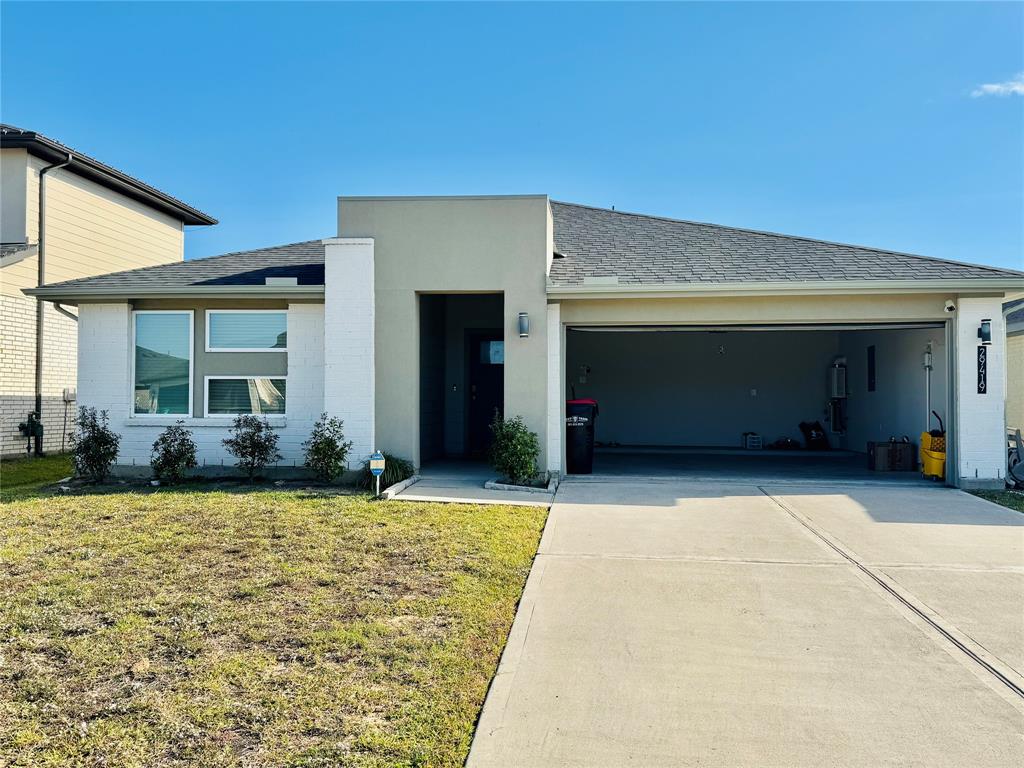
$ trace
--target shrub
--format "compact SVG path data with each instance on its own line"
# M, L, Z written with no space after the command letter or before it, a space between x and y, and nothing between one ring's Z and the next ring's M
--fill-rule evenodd
M109 418L106 409L97 413L96 408L80 407L75 431L72 436L71 450L76 473L80 476L99 482L107 477L118 455L120 436L109 428Z
M164 430L153 444L150 462L155 478L171 483L181 482L184 478L186 471L197 466L197 447L192 438L192 432L184 427L184 422L179 420L173 425Z
M231 429L231 436L222 441L228 452L237 458L237 465L246 470L250 483L257 473L270 463L280 460L282 455L277 451L278 437L264 416L263 420L250 414L236 416Z
M391 486L413 476L414 468L412 462L382 451L385 458L385 469L380 478L380 487L382 491ZM362 465L360 480L361 487L372 490L376 488L375 478L370 471L368 458Z
M494 437L491 451L492 465L499 475L500 479L516 484L524 484L534 479L538 473L537 462L539 454L539 443L537 434L528 429L520 416L505 421L497 412L490 428Z
M315 424L309 440L303 443L305 454L305 466L313 472L317 478L325 482L330 482L341 474L347 467L347 459L353 443L344 441L343 421L323 413Z

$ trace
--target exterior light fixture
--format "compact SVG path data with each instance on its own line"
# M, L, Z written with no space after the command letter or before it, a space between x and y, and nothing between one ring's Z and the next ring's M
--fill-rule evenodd
M530 329L530 322L528 313L524 312L520 312L518 315L518 331L520 339L529 337Z
M991 345L991 319L983 319L978 330L978 337L983 345Z

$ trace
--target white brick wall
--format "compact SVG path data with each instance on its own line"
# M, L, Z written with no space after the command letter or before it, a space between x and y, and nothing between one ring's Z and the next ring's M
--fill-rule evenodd
M561 472L562 436L564 432L562 379L563 372L562 351L562 329L560 315L560 304L554 303L547 306L547 354L548 358L547 373L547 467L549 472Z
M152 444L163 429L176 421L175 417L130 419L130 335L131 312L128 304L93 304L81 306L79 328L79 399L81 404L109 412L112 427L122 435L118 465L122 467L145 467L149 464ZM286 415L282 418L269 417L269 421L279 429L279 451L283 457L277 467L301 466L303 462L302 443L308 438L313 424L323 410L323 388L324 310L321 304L292 304L288 311L288 362ZM183 418L197 444L199 465L209 467L232 466L235 460L225 450L221 441L228 436L231 419L213 418Z
M35 407L35 358L36 302L31 297L2 295L0 299L0 424L0 455L24 454L26 441L19 433L17 427ZM66 445L64 427L65 407L62 390L76 387L76 324L48 303L44 305L44 365L43 396L44 452L56 452ZM73 431L75 403L69 403L67 410L67 435Z
M957 433L953 436L957 441L959 474L962 485L999 484L1005 476L1006 456L1005 423L1006 339L1000 298L960 298L957 302L956 325L957 361ZM988 392L980 395L977 390L977 348L980 342L977 333L982 319L990 319L992 323L992 342L988 349Z
M330 414L344 420L347 438L353 442L353 461L362 461L375 450L375 372L374 343L375 335L374 260L374 241L366 238L334 238L325 240L325 290L324 323L327 341L324 358L324 408Z

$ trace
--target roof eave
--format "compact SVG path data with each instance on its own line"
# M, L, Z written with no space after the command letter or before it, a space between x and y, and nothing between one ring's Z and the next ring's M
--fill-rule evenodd
M76 288L47 287L22 289L24 294L50 301L73 305L83 301L93 302L106 300L124 302L136 299L150 298L171 299L220 297L231 298L290 299L322 299L324 295L324 285L274 286L252 285L205 285L175 287L157 286L114 288L106 287Z
M1024 289L1024 278L981 278L975 279L802 281L653 284L560 285L549 283L547 287L548 299L633 298L661 298L715 296L726 297L735 296L838 295L867 295L946 292L953 294L1018 292Z
M42 135L32 132L27 132L20 134L4 134L2 148L21 148L49 162L59 162L65 160L69 152L74 156L69 169L80 175L172 216L187 225L216 225L218 220L190 206L174 199L123 173L92 158L65 148Z

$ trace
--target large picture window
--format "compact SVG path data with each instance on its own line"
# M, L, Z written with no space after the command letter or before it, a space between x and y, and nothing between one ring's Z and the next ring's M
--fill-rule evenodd
M242 414L273 415L284 415L286 400L286 379L282 377L212 377L206 377L206 416L232 416Z
M191 415L192 315L191 311L139 311L134 313L134 415Z
M287 351L287 312L283 310L208 310L206 314L206 350L210 352L236 352Z

